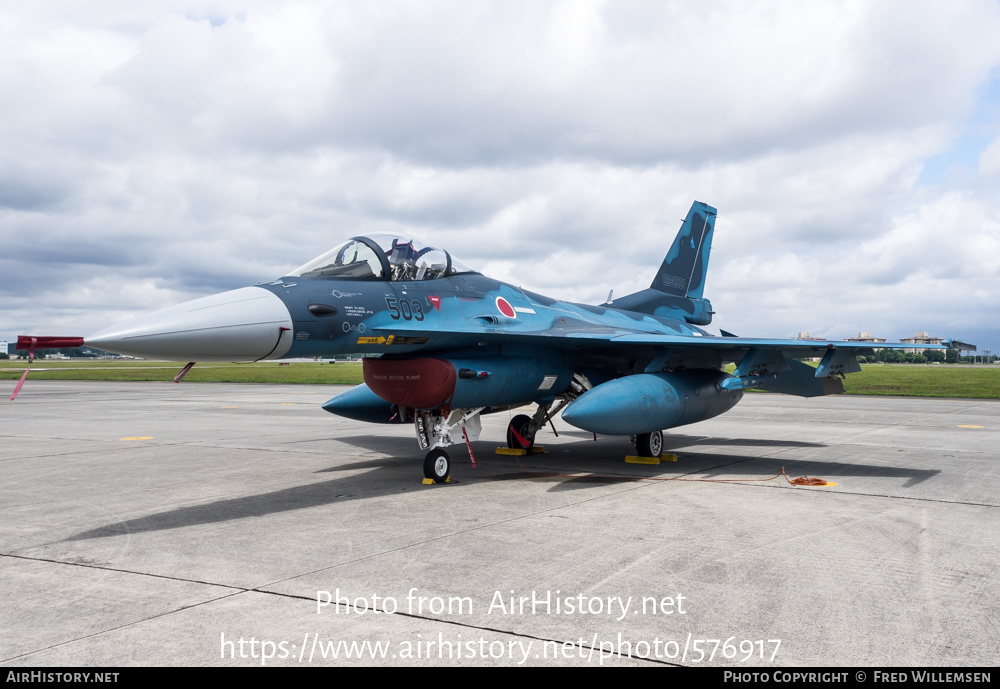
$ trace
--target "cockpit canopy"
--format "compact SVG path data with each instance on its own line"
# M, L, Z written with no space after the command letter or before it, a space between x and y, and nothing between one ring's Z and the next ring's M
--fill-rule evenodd
M350 280L378 280L407 281L428 280L474 271L444 250L428 245L420 239L386 234L374 234L368 236L352 238L293 271L288 276L307 278L330 278Z

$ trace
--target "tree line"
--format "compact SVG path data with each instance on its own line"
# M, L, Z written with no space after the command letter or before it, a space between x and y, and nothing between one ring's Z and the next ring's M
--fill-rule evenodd
M911 353L893 349L876 350L873 355L859 356L859 361L866 363L905 363L924 364L936 362L942 363L957 364L963 363L968 364L976 362L993 363L999 358L995 355L974 357L970 356L961 356L959 350L955 349L939 350L925 350L921 353Z

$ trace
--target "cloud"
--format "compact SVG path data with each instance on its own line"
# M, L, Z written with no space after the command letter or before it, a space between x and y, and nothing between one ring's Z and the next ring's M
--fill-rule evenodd
M350 236L379 231L417 234L498 277L553 296L593 302L645 287L693 198L720 208L708 290L724 328L757 334L792 334L847 326L908 336L918 320L927 330L982 322L997 276L997 198L989 190L1000 170L997 140L983 150L974 176L931 188L918 186L923 163L951 146L1000 60L1000 8L994 3L745 3L569 2L285 3L190 0L129 6L114 2L7 3L0 12L0 95L8 106L0 113L1 330L8 336L65 325L75 332L92 332L117 316L278 276Z
M995 177L1000 176L1000 135L982 151L979 158L978 167L979 174L984 177Z

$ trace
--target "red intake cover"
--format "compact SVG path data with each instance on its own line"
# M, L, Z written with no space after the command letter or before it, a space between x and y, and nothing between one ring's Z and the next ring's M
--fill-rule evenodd
M364 358L363 363L364 381L377 396L396 405L413 409L435 409L449 402L453 396L457 377L455 368L449 361L437 359L425 358L408 360L389 360L370 358Z
M37 340L36 349L72 348L84 346L84 338L80 337L46 337L41 336L33 338ZM19 336L15 349L27 349L31 346L32 336Z

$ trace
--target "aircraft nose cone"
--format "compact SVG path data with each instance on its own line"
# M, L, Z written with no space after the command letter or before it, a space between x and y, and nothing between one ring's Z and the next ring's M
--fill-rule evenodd
M86 345L125 355L183 361L249 361L265 358L278 358L288 351L292 342L292 320L288 309L279 297L260 287L246 287L186 302L118 324L83 339Z

